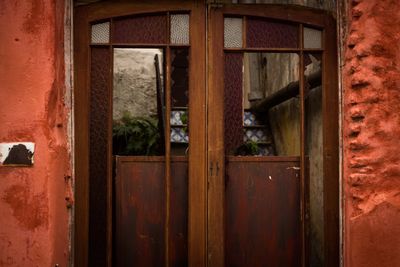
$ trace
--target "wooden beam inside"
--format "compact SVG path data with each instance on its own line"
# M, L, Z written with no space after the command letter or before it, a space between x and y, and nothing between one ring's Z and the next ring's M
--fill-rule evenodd
M271 95L261 100L254 103L251 108L252 111L260 113L268 111L271 108L290 99L299 95L299 81L295 81L290 83L286 86L278 90ZM308 90L311 90L321 85L321 69L305 77L305 79Z

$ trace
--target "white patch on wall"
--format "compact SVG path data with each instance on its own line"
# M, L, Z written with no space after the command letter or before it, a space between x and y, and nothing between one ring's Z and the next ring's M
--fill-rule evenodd
M33 160L34 154L35 144L30 142L16 142L12 143L0 143L0 166L33 166Z

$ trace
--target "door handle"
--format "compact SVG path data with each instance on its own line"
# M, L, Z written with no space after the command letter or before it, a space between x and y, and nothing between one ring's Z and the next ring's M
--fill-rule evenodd
M209 169L210 173L210 177L214 176L213 175L214 167L213 162L210 162L210 166ZM220 167L219 166L219 162L216 162L215 171L215 176L218 176L219 174Z

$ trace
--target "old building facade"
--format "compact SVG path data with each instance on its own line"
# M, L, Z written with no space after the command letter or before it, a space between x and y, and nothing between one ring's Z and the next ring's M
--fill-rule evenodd
M33 166L0 166L0 266L78 266L89 261L75 249L88 248L80 243L83 239L78 234L88 232L90 226L78 198L78 206L75 202L78 193L86 195L76 174L85 163L77 153L77 140L82 140L81 132L74 130L82 115L77 113L75 98L81 96L74 85L75 79L84 67L76 61L82 47L77 47L73 35L79 22L74 20L74 10L95 5L97 1L65 1L33 0L29 1L0 1L0 8L0 134L0 143L30 142L35 144ZM327 188L316 180L311 180L311 211L318 215L311 218L310 243L307 247L312 251L308 260L310 266L333 266L323 258L334 257L338 265L349 267L368 266L396 266L400 264L400 154L397 139L400 133L400 70L398 64L400 60L399 34L400 30L400 4L397 0L287 1L237 1L229 4L224 1L207 1L209 6L220 8L225 6L241 4L245 7L262 4L262 8L282 3L281 9L304 8L313 14L320 10L332 18L337 36L335 60L337 65L332 78L337 84L337 129L337 187L331 190L337 193L337 220L332 225L337 224L337 254L331 255L329 250L322 245L329 239L330 230L326 233L318 225L326 223L328 211L318 204ZM196 266L196 261L190 261L194 255L189 253L189 262ZM272 56L268 62L281 62ZM244 66L255 59L249 56ZM204 14L210 11L203 2L204 10ZM319 123L323 117L314 117ZM301 80L296 73L295 79Z

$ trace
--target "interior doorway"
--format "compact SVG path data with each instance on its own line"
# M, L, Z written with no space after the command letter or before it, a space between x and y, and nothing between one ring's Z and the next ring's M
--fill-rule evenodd
M76 193L75 263L79 266L239 266L316 266L318 259L326 266L337 266L339 261L338 174L338 115L336 46L335 23L328 14L297 7L270 5L215 5L202 2L155 1L151 3L99 3L75 9L75 39Z

